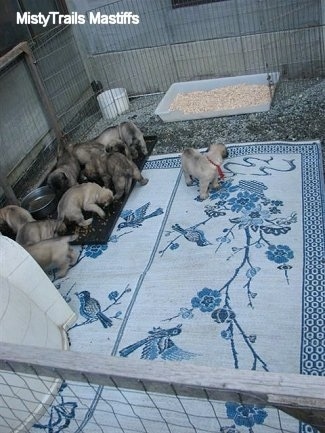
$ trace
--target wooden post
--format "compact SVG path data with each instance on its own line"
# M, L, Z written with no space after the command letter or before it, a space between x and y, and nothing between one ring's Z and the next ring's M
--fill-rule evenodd
M59 125L53 105L48 96L42 80L36 66L36 61L30 48L27 42L21 42L11 50L0 58L0 70L8 66L20 56L23 56L26 61L29 70L42 104L43 108L51 129L53 129L59 145L62 139L63 135ZM4 192L6 197L10 203L19 205L19 201L15 195L13 190L9 184L4 173L0 173L0 185Z
M48 97L47 92L45 88L42 80L36 66L36 61L30 48L27 42L23 42L21 45L21 49L23 50L27 64L31 73L32 78L34 82L42 103L49 122L51 127L54 131L56 137L59 144L63 135L57 120L57 117L52 103Z
M14 61L21 55L23 55L31 74L32 79L35 85L51 128L54 130L58 142L60 142L63 134L60 128L54 108L48 96L42 80L36 66L36 61L30 48L27 42L21 42L6 54L0 58L0 70L10 65Z
M20 203L15 194L12 188L7 181L6 177L2 175L1 171L0 173L0 185L3 190L9 204L20 205Z
M21 55L23 54L22 45L21 43L14 47L14 48L4 55L0 57L0 70L10 65L14 61ZM10 205L11 204L19 205L19 201L16 196L12 188L9 184L6 177L1 170L0 175L0 185L3 190L6 197Z

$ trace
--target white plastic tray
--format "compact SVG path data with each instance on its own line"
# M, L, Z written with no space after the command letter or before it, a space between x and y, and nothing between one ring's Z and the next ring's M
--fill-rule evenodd
M164 122L191 120L215 117L228 116L249 113L268 111L270 108L271 102L271 95L268 102L259 105L251 106L243 106L239 108L193 113L185 113L181 111L170 111L169 107L170 107L178 93L189 93L197 91L207 91L223 87L241 84L246 84L250 85L255 84L269 84L268 75L271 77L272 82L275 86L279 79L279 72L273 72L268 74L267 73L251 75L247 75L214 79L194 81L174 83L170 87L156 109L155 114L159 116Z

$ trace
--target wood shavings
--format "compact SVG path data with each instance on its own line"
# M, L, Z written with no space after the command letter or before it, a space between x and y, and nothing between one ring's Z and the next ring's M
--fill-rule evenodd
M186 93L179 93L170 106L169 111L180 111L186 113L197 113L213 111L220 111L237 109L248 106L257 106L261 104L269 103L271 98L269 86L267 85L256 85L240 84L238 85L228 86L214 89L209 91L197 91Z

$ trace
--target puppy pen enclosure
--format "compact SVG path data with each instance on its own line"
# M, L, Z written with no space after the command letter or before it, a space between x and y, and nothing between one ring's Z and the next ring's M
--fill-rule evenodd
M88 2L68 1L69 10L86 15L86 24L59 26L30 41L2 59L0 80L1 118L0 136L2 153L1 170L5 195L10 202L10 186L18 198L43 180L55 162L56 147L62 136L74 141L94 137L93 128L101 118L96 96L99 89L126 88L131 100L130 118L138 113L131 103L148 105L151 97L160 98L173 82L278 71L283 81L307 77L322 77L324 73L324 32L325 10L324 0L277 0L267 4L257 0L246 0L175 2L169 0L97 2L97 9L89 9ZM1 351L1 369L19 373L28 373L59 378L62 384L56 405L42 408L50 415L50 425L37 425L40 430L55 432L63 431L72 424L76 407L71 401L72 389L64 396L64 390L70 389L66 381L84 381L93 388L96 399L107 402L107 413L114 413L116 425L108 425L105 420L105 411L98 420L82 399L82 386L79 395L72 395L85 412L85 419L91 419L92 431L160 431L173 432L176 427L189 426L186 431L202 431L193 420L201 414L187 408L187 396L197 397L197 407L201 408L202 399L208 407L203 416L211 418L211 432L220 430L221 424L214 412L215 399L240 403L244 409L259 412L259 408L271 404L324 432L324 379L306 375L261 375L257 372L226 371L192 368L183 382L178 383L185 364L173 366L166 372L158 366L152 377L148 373L149 365L136 364L137 371L129 377L130 363L118 363L119 359L111 359L112 370L106 369L105 361L84 354L86 361L65 368L67 364L72 364L70 354L47 354L37 349L4 347ZM140 17L139 25L110 26L90 23L90 14L110 15L122 11L131 11ZM21 397L23 389L12 388L11 395L3 398L1 407L10 410L10 402L16 399L22 407L19 417L23 426L27 410ZM12 412L7 418L2 416L0 425L3 432L10 432L10 419L18 415ZM282 416L279 410L279 423L269 426L271 430L289 431L282 424ZM150 419L150 410L160 413L162 422L157 425ZM130 426L124 419L136 419L138 427ZM302 431L313 431L310 426L302 424ZM83 425L75 425L73 431L83 431ZM87 366L98 367L99 373L88 370ZM137 390L133 400L126 391ZM157 384L153 378L168 376ZM229 426L227 432L236 432L234 426ZM35 363L35 359L44 359L44 364ZM104 124L118 122L122 116ZM140 126L146 128L148 118Z
M174 2L167 0L157 0L150 2L140 0L100 1L96 9L90 9L87 4L70 0L67 4L70 10L85 16L85 24L58 26L29 41L29 55L22 55L22 49L4 57L0 64L1 123L0 137L2 152L1 166L2 182L14 188L19 199L30 186L30 178L41 183L49 169L48 163L55 160L55 151L58 139L62 136L74 141L93 137L92 129L101 117L96 95L103 89L125 88L130 98L137 96L127 116L140 122L140 126L154 135L157 122L151 122L153 113L164 92L175 82L261 73L280 72L280 80L311 77L322 77L324 73L324 0L284 1L278 0L267 4L257 0L240 2L236 0L200 2ZM90 22L91 17L115 15L119 12L130 11L141 18L139 24L109 25ZM145 119L137 118L139 108L151 105ZM145 96L143 102L139 95L152 95L153 99ZM122 120L121 116L111 122Z

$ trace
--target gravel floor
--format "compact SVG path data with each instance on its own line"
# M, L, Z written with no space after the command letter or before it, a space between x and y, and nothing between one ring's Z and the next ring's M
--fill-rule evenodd
M313 78L315 79L282 80L278 83L271 107L268 112L232 116L189 121L164 123L154 112L164 95L160 94L131 98L129 111L113 121L108 121L101 118L99 112L95 117L99 119L94 125L94 118L84 118L78 125L74 141L78 140L82 141L93 138L109 126L127 120L133 120L146 135L155 135L158 139L152 154L163 154L181 152L185 147L204 148L213 142L220 141L226 143L232 143L281 140L286 141L320 140L322 144L323 158L323 166L325 171L325 78ZM44 153L29 170L25 176L15 185L15 192L18 198L21 198L37 186L41 185L55 161L51 156ZM0 198L1 205L5 204L5 197Z
M157 135L158 141L154 149L153 154L163 154L177 152L188 146L198 148L206 147L209 143L219 140L226 143L283 140L289 141L310 140L321 140L323 150L323 161L325 156L325 78L316 78L314 79L288 80L281 80L277 86L271 109L267 112L197 120L164 123L154 112L164 94L146 96L132 99L130 103L130 111L119 117L119 122L129 119L134 121L146 135ZM88 138L94 137L109 125L114 123L101 119L91 131Z

